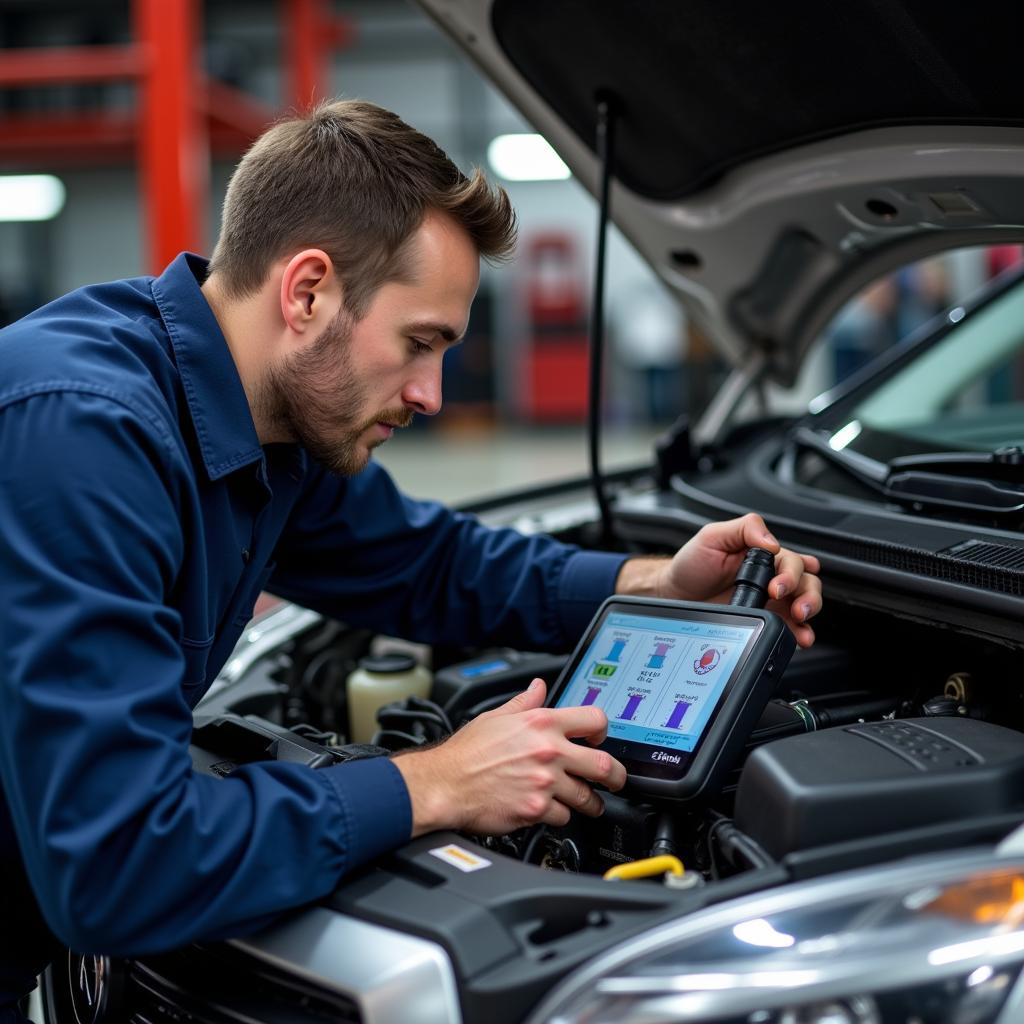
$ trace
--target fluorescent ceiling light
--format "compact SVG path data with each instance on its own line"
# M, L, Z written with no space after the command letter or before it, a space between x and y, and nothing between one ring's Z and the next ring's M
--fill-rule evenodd
M499 136L492 140L488 147L487 155L489 164L496 174L509 181L563 180L570 177L570 170L542 136L535 134L510 134Z
M0 221L44 221L54 218L63 207L65 199L65 187L60 179L51 175L1 175L0 180Z

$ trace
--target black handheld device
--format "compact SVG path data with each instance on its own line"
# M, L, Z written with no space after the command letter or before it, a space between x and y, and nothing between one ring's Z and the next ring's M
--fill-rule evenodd
M771 697L796 645L792 634L778 615L756 605L766 599L764 588L775 571L770 553L766 565L753 548L737 578L736 597L750 605L725 605L613 596L604 601L554 686L548 704L557 707L593 705L603 708L610 722L603 747L627 767L629 789L649 797L683 800L716 795Z

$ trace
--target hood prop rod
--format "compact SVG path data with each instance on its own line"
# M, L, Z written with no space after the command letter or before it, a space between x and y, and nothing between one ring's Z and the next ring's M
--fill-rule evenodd
M597 108L596 146L600 174L599 193L599 209L592 312L591 316L588 403L588 446L591 481L600 514L601 530L600 541L610 543L614 537L610 506L600 465L600 424L602 409L602 381L604 338L604 299L606 242L610 204L610 182L614 148L614 120L611 100L607 94L599 92Z

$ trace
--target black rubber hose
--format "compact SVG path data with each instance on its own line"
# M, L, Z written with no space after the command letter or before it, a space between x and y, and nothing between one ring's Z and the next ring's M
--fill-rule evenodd
M820 729L853 723L861 719L867 720L880 718L894 710L898 704L898 700L893 698L866 701L850 705L843 705L832 708L819 708L810 703L809 706Z
M765 850L754 840L739 830L731 820L723 817L718 819L713 826L712 836L733 867L745 866L737 863L739 857L747 866L756 869L771 867L775 862Z
M591 480L600 515L602 542L610 542L614 536L610 506L600 465L600 426L603 390L602 386L604 335L604 290L606 271L606 241L610 207L610 183L614 140L612 106L606 97L598 100L596 145L600 171L599 212L590 341L588 432L588 444Z

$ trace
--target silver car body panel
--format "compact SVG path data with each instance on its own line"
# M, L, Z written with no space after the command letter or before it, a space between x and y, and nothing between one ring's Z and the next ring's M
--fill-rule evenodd
M356 1000L362 1012L364 1024L461 1024L462 1019L453 968L446 952L436 943L348 917L317 906L252 936L230 942L235 948L319 986Z

